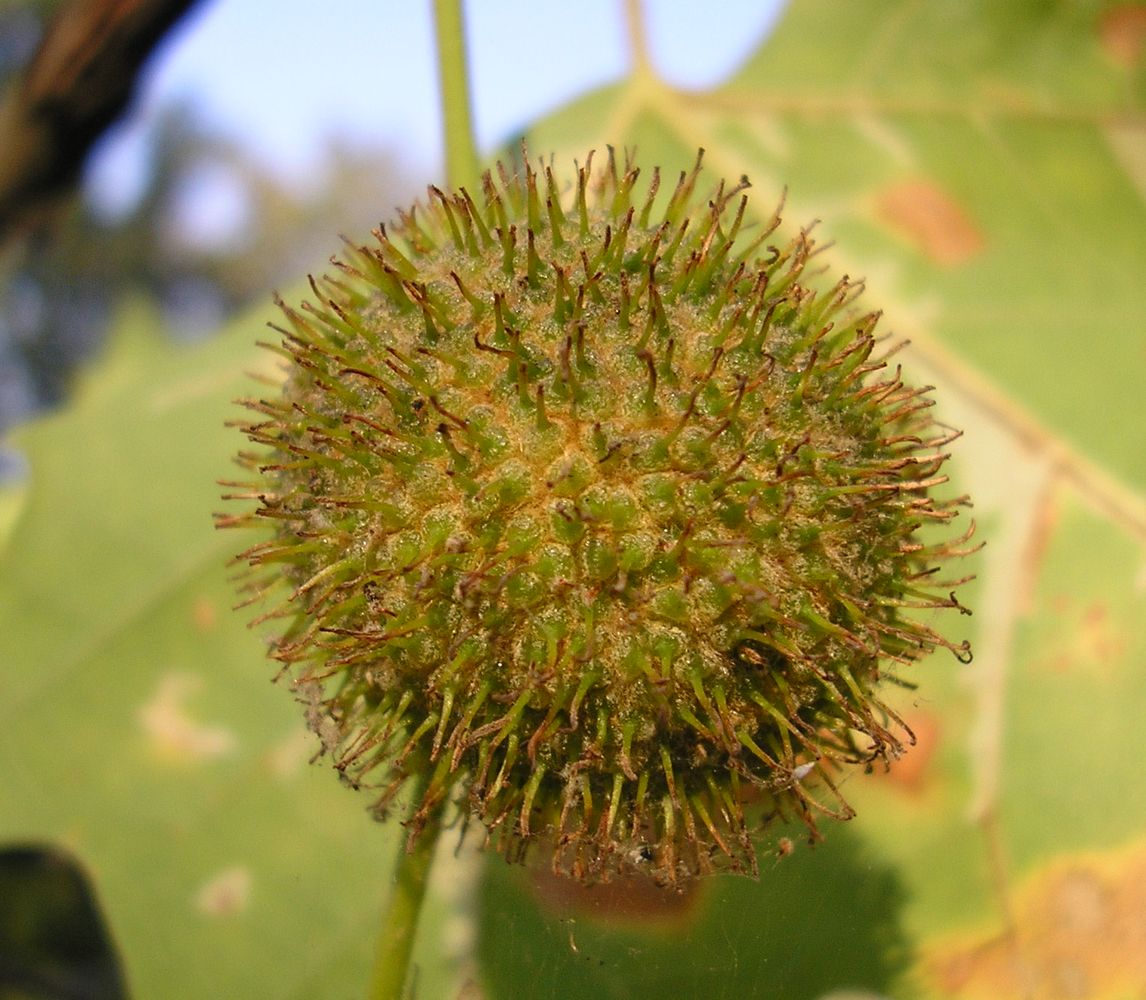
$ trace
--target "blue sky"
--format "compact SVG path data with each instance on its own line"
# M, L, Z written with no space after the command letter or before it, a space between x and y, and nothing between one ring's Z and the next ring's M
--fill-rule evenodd
M285 180L302 183L320 167L326 137L397 149L413 174L438 179L441 154L430 0L275 0L205 0L199 10L185 22L156 59L132 121L116 129L102 145L89 173L91 186L110 204L129 199L147 125L162 105L173 100L189 101L206 121L241 142ZM629 62L622 0L468 0L466 14L478 142L486 151L523 125L581 93L623 75ZM782 0L729 0L709 6L682 0L644 0L653 60L664 77L683 87L707 87L728 75L754 48L776 16Z

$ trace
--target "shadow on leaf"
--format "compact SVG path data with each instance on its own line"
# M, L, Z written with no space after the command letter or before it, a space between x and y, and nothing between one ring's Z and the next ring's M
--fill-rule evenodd
M809 1000L840 989L887 992L909 967L910 952L900 920L905 893L896 875L851 832L837 827L823 844L780 858L762 852L760 881L725 875L705 880L692 898L669 894L657 916L635 886L618 896L606 886L558 899L553 883L492 859L487 866L479 899L480 959L488 998L559 998L656 997ZM591 893L604 893L595 905Z
M56 849L13 845L0 850L0 1000L120 1000L127 996L118 959L88 877L74 860Z

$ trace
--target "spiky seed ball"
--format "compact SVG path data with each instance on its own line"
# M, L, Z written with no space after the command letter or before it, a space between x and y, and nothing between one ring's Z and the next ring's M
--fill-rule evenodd
M961 607L934 572L958 544L921 542L920 526L953 518L962 499L934 500L951 432L930 422L928 389L909 388L876 350L876 317L850 308L861 287L847 278L817 293L802 283L815 244L806 230L782 249L767 243L781 219L750 233L744 182L702 200L694 196L701 162L658 200L658 175L637 195L638 170L610 156L599 175L588 160L565 188L548 168L486 174L479 196L430 188L428 203L348 252L299 309L284 304L282 395L246 402L260 417L243 428L260 450L240 456L255 475L243 488L258 508L225 523L273 525L273 536L245 552L255 598L286 580L282 603L266 616L286 622L273 645L336 767L355 785L376 788L379 815L411 777L420 778L411 836L452 796L486 825L494 842L513 855L539 838L552 848L554 868L587 880L639 868L670 882L718 868L755 872L752 833L772 816L851 815L831 780L836 764L898 756L910 731L873 691L884 665L904 666L940 645L965 653L904 609Z

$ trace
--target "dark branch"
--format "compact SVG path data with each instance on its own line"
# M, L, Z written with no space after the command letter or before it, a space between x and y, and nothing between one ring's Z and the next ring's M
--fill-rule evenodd
M142 65L167 32L198 0L73 0L54 17L33 60L0 103L0 243L32 221L74 186L88 151L99 136L129 106Z

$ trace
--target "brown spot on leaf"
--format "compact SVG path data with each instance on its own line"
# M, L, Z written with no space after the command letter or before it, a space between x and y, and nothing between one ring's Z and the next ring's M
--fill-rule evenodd
M905 721L915 735L916 741L914 746L908 746L903 756L891 762L886 769L876 766L870 776L883 784L913 797L925 792L933 771L934 758L940 743L941 731L939 718L932 713L916 712L906 716Z
M1069 598L1060 596L1051 599L1048 603L1055 620L1045 634L1045 647L1039 658L1057 673L1081 669L1109 668L1116 665L1124 656L1128 647L1128 635L1126 627L1111 611L1110 607L1102 601L1092 601L1084 605Z
M542 905L554 915L563 918L587 918L609 922L649 924L674 926L687 922L695 911L700 892L697 882L691 882L682 888L662 886L650 878L637 875L618 877L606 883L586 885L567 877L556 875L547 867L538 867L530 871L533 893Z
M1079 646L1082 657L1093 662L1108 663L1118 659L1126 652L1127 643L1126 636L1113 620L1109 608L1101 602L1094 602L1087 607L1082 617L1082 625L1079 635Z
M922 254L941 266L952 267L964 263L982 251L984 244L983 233L962 206L934 183L924 180L907 180L885 189L876 199L876 214L894 230L913 244Z
M217 873L201 887L195 898L195 907L202 914L209 917L226 917L233 916L245 910L249 905L251 890L251 875L249 869L241 866L236 866Z
M486 994L484 993L480 984L476 979L470 977L464 981L459 989L456 1000L484 1000Z
M1108 56L1117 64L1128 69L1135 67L1142 60L1146 42L1146 4L1123 4L1104 11L1098 19L1098 34L1101 46Z
M923 964L939 995L971 998L1026 997L1036 1000L1079 1000L1083 998L1146 996L1146 843L1138 843L1126 851L1060 857L1031 875L1015 894L1015 932L1006 935L987 934L933 947Z
M210 632L215 628L218 616L215 604L206 598L200 597L194 603L192 610L192 616L194 624L197 630L202 633Z

